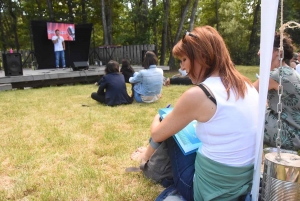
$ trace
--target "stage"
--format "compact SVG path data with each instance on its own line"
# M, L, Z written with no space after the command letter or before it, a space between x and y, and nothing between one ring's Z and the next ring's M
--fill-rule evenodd
M29 87L44 87L54 85L74 84L79 83L85 84L94 83L100 79L105 73L104 70L106 66L96 66L90 65L88 70L73 71L73 68L67 68L63 70L62 68L58 69L40 69L36 70L23 68L23 75L19 76L5 76L4 70L0 70L0 91L7 90L15 89L15 88L19 89L23 89ZM140 66L132 66L137 73L144 68ZM169 66L157 66L165 70L169 70Z

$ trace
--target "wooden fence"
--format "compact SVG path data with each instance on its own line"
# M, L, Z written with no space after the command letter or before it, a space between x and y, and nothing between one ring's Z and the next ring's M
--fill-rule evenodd
M117 61L121 64L122 59L128 59L131 63L133 65L141 65L142 61L143 51L151 50L153 51L155 50L155 46L150 44L151 45L141 45L119 46L105 46L95 47L95 49L91 48L89 54L89 65L93 65L97 63L99 65L101 60L102 65L105 65L110 59ZM36 63L36 59L33 54L29 54L32 52L29 50L20 50L19 52L21 55L21 59L23 67L24 68L30 68L32 67L32 63ZM3 69L2 65L2 53L4 53L0 51L1 55L0 68Z
M90 64L95 64L93 63L102 61L102 64L106 64L110 59L117 61L121 64L122 59L126 59L130 60L131 64L136 65L140 65L142 64L142 60L143 52L149 50L154 51L155 49L155 45L151 44L153 45L140 45L120 46L101 46L97 47L93 50L94 49L90 49L89 60Z

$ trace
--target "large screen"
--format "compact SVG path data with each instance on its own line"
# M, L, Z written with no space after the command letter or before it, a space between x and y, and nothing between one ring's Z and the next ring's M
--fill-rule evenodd
M55 34L55 30L57 30L57 28L60 32L60 36L62 36L63 37L65 41L75 41L75 26L74 24L64 23L51 22L47 22L47 30L48 38L50 41Z

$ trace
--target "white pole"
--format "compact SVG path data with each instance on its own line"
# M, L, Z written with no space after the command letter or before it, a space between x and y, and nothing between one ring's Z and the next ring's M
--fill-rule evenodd
M261 170L262 154L265 117L266 105L268 89L270 72L271 61L273 49L274 37L275 32L276 20L278 5L279 0L262 0L261 7L261 22L260 55L260 67L259 90L259 99L258 126L258 130L256 138L256 154L254 172L253 178L252 197L252 201L257 201L259 193L259 185Z

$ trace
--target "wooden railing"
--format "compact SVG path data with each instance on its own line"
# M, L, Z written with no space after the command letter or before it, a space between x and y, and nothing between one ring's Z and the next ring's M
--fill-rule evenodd
M133 65L140 65L142 64L142 60L143 52L150 50L154 51L155 49L155 45L151 44L149 45L141 45L119 46L98 46L94 48L96 49L91 48L89 52L89 65L93 65L97 63L99 65L101 60L102 65L105 65L110 59L117 61L121 64L123 58L124 59L128 59L131 63ZM23 67L24 68L31 68L33 62L36 62L36 58L35 58L32 53L30 56L31 51L29 50L20 50L19 52L21 55L21 59ZM3 69L2 65L2 53L4 53L0 51L1 55L0 60L0 68Z
M155 49L155 45L151 44L153 45L140 45L120 46L99 46L94 48L96 49L90 49L89 60L90 64L95 64L96 61L98 65L101 60L102 64L106 64L110 59L117 61L121 64L122 59L128 59L131 63L133 65L140 65L142 64L142 60L143 52L149 50L154 51Z

